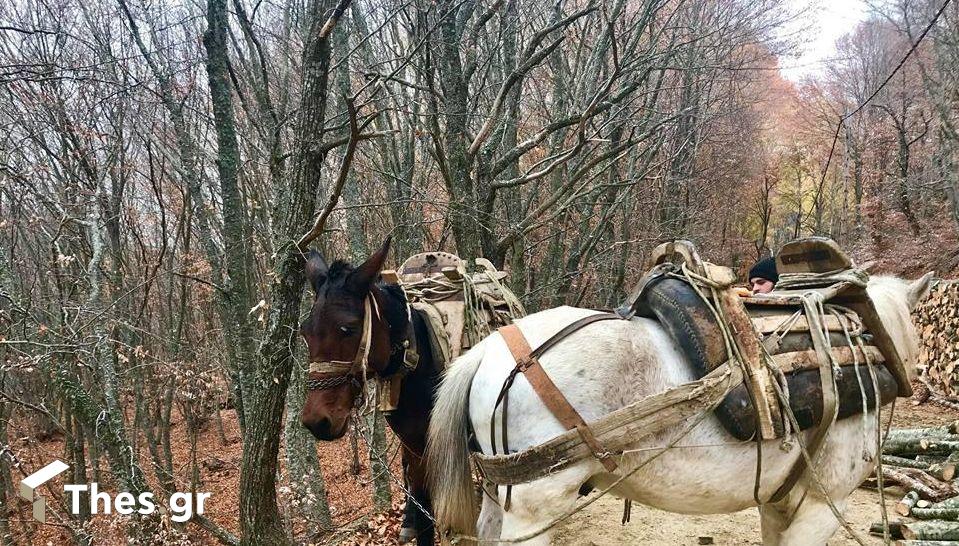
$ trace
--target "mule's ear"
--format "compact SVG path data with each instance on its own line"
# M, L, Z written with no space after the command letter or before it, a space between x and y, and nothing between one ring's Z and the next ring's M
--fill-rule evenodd
M933 272L928 272L919 279L910 283L907 296L907 300L910 310L914 310L922 300L928 296L933 286Z
M315 250L311 249L307 255L305 270L308 281L316 293L325 281L328 269L328 265L321 254Z
M388 236L384 241L381 247L351 273L348 280L349 286L355 293L365 295L370 290L378 275L382 269L388 255L391 243L391 236Z

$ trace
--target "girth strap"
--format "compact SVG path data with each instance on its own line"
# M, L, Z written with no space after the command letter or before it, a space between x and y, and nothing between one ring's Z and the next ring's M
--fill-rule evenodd
M602 320L621 319L619 315L611 313L589 315L565 327L541 345L536 350L532 350L525 337L517 326L512 324L498 329L517 364L504 385L497 404L502 401L504 405L503 427L504 451L508 449L506 445L506 401L509 387L517 373L523 373L530 385L544 404L566 429L577 431L594 456L603 464L607 471L612 472L617 469L617 465L610 452L604 449L581 416L546 373L537 359L540 355L573 332L589 324Z

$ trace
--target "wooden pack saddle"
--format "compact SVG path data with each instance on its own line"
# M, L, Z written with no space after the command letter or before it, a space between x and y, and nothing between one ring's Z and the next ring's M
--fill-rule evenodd
M470 272L467 262L452 253L435 251L416 254L406 259L397 270L386 270L381 273L384 281L401 285L414 312L419 314L427 327L433 356L441 368L448 366L452 361L497 328L512 323L513 319L525 316L525 311L518 299L502 282L507 276L506 272L497 270L489 260L481 258L474 259L475 266ZM400 383L394 380L389 384L381 384L380 408L383 412L395 409Z
M882 404L911 393L907 364L903 362L865 290L865 274L855 268L851 259L830 239L808 237L785 245L776 258L781 280L775 292L745 297L734 288L735 276L730 270L701 260L693 244L685 240L661 244L651 255L651 269L618 312L623 316L636 314L658 320L689 359L700 378L735 355L746 371L743 383L731 391L716 409L716 415L727 430L739 440L780 438L790 428L775 383L788 394L790 408L801 430L823 423L824 398L821 371L823 365L833 366L839 419L862 412L864 400L868 408L875 407L877 386ZM814 292L822 305L817 317L809 317L803 298ZM825 351L815 345L810 325L820 325L828 344Z

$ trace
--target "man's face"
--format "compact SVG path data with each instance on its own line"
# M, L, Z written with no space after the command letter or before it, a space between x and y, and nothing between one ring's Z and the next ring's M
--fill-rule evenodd
M774 287L774 283L767 279L759 277L755 277L750 280L751 289L754 294L761 294L768 293L772 291Z

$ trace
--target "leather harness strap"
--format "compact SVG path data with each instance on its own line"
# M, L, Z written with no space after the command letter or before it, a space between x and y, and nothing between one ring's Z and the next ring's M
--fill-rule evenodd
M514 378L516 373L523 373L530 385L544 404L567 430L576 430L592 453L610 473L617 469L617 465L610 452L604 449L582 417L569 402L545 371L538 360L540 355L573 332L587 325L600 320L621 319L619 315L611 313L602 313L585 317L565 327L533 351L519 327L513 324L498 329L517 364L510 376ZM500 392L504 403L504 414L506 408L506 392ZM506 450L505 419L504 415L504 450ZM507 384L513 383L508 379Z

